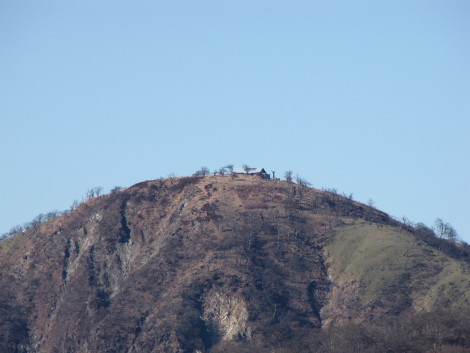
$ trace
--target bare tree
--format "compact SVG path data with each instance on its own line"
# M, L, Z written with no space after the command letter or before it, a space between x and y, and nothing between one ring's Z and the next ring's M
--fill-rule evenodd
M307 179L302 178L297 174L295 179L297 184L301 187L307 187L311 186L311 183L306 180Z
M451 224L447 223L446 232L447 239L453 242L456 242L458 238L458 234L454 227Z
M87 191L86 196L86 198L87 200L92 198L100 196L102 192L103 188L101 187L95 187Z
M45 214L44 219L45 222L47 222L60 216L64 213L63 212L56 210L52 211L51 211Z
M15 225L17 226L12 227L8 233L5 233L10 235L10 236L15 234L24 232L26 230L24 226L19 225Z
M244 169L247 174L251 169L252 168L247 165L247 164L243 164L242 168Z
M375 203L370 197L367 202L367 206L369 206L370 207L366 207L364 211L364 218L366 221L370 221L372 218L372 210L374 207Z
M44 223L44 214L40 213L42 214L37 215L29 224L29 228L37 229L41 226L40 225Z
M192 175L194 176L205 176L210 174L210 171L208 167L204 166L202 167L197 171Z
M413 227L413 222L406 217L407 216L402 216L401 218L401 222L407 227Z
M434 227L435 231L438 236L439 237L443 238L445 233L445 224L441 218L436 218L435 222L434 223Z
M123 188L119 186L117 186L113 187L110 191L111 194L117 193L118 192L122 190L123 190Z
M289 170L285 172L284 175L285 180L289 183L293 183L293 179L292 176L293 172L290 170Z
M74 200L70 206L69 209L71 211L75 210L79 205L81 203L77 200Z
M454 242L457 241L458 235L458 234L454 227L449 223L444 222L441 218L437 218L435 221L435 231L438 236L438 237L447 239Z
M335 188L324 188L326 187L322 188L322 190L330 193L334 195L335 196L339 195L338 194L338 190Z
M86 193L85 197L87 200L92 198L95 197L94 188L90 189L86 192Z
M230 174L233 174L234 167L233 164L230 164L224 167L224 168L228 170Z

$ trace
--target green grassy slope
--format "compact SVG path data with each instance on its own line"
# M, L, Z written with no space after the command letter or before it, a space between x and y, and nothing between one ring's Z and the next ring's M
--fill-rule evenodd
M0 254L2 254L16 251L22 247L24 243L27 239L27 237L26 233L17 233L12 237L4 240L0 242Z
M408 301L415 310L430 310L439 307L468 308L470 297L470 268L468 264L450 258L436 249L432 249L409 233L390 226L365 223L355 223L355 224L337 228L325 247L328 259L331 277L335 281L340 280L345 283L361 283L361 300L363 305L379 300L387 299L394 300L390 295L397 292Z

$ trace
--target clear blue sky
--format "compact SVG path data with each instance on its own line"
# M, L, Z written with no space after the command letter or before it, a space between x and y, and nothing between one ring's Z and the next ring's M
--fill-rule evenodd
M469 0L357 1L217 1L14 1L0 0L0 157L0 234L47 211L64 209L95 185L108 189L116 185L126 186L174 173L179 176L191 174L203 165L215 169L230 163L240 167L243 163L276 171L278 175L290 169L311 182L314 187L336 188L365 203L371 197L379 208L392 215L431 225L437 216L452 224L466 241L470 243L470 138L470 4Z

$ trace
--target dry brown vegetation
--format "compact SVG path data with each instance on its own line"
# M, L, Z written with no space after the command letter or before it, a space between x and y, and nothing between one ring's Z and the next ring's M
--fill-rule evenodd
M240 352L248 351L291 352L413 352L439 349L443 352L464 352L468 344L468 326L445 322L449 328L438 342L427 336L432 328L419 326L426 314L415 315L417 311L452 310L457 302L460 309L468 308L462 284L442 281L432 286L417 274L422 268L409 269L407 261L399 263L411 277L406 278L381 260L407 249L407 245L394 246L394 239L412 239L408 244L418 244L418 236L383 212L334 193L296 184L247 176L219 176L175 178L143 182L130 188L88 200L72 212L0 244L0 271L3 288L0 305L0 342L12 352ZM469 276L468 265L456 255L452 258L421 240L422 254L433 250L443 264L432 273L439 278L456 266L460 268L456 279L467 285ZM402 334L402 325L412 328L405 334L420 338L409 348L401 348L392 340ZM376 264L360 260L372 257L359 253L372 244L369 251L385 266L382 271L370 271ZM449 300L429 300L425 288L434 288L435 293ZM387 275L397 281L392 283L377 277ZM355 234L344 231L355 228Z

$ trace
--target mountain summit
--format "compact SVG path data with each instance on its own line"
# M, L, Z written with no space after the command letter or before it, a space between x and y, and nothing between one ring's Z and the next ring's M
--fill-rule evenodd
M425 227L412 228L393 219L383 212L334 193L291 183L248 175L219 175L176 178L143 182L126 189L88 200L72 212L0 243L0 350L7 352L255 352L326 352L381 351L398 352L399 339L394 340L386 333L399 334L398 324L417 318L424 333L431 318L469 311L470 266L468 260L469 247L434 238ZM468 337L461 328L460 337L453 331L439 340L422 333L421 347L431 347L436 341L443 353L447 347L459 347L459 352L467 352ZM360 346L341 346L340 336L351 342L361 336ZM339 336L334 335L341 328L349 328ZM374 342L369 332L376 332Z

